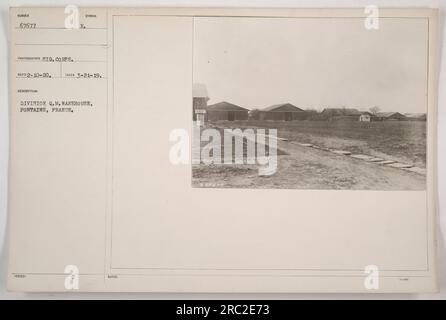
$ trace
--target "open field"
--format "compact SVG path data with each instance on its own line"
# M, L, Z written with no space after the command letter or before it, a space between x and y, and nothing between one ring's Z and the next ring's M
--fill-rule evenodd
M426 122L422 121L387 121L373 122L343 121L236 121L234 122L222 122L215 124L220 127L245 128L277 128L279 137L286 138L292 141L315 144L327 148L337 149L350 151L353 153L360 153L416 165L420 167L426 167Z
M303 189L392 190L425 190L426 175L369 162L315 148L301 146L297 143L310 143L324 148L342 150L388 159L425 168L426 162L426 122L373 122L369 123L351 122L295 121L290 122L278 121L224 121L210 124L213 128L273 128L278 129L278 137L287 139L278 141L278 171L270 176L258 176L257 165L194 165L192 169L192 184L197 187L274 188Z

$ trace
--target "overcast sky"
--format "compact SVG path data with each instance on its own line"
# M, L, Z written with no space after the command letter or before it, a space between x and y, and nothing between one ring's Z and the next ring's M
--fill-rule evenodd
M288 102L302 108L353 107L366 110L373 106L379 106L382 111L396 111L404 113L427 112L427 19L381 18L379 30L365 30L362 19L337 19L227 18L195 18L194 49L194 82L206 84L210 99L209 103L216 103L225 100L249 109L260 108L275 104Z

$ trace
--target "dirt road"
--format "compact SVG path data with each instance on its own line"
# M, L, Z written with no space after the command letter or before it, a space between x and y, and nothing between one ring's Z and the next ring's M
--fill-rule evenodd
M348 156L335 154L322 150L306 147L287 141L279 141L278 148L286 150L287 154L278 157L278 169L275 174L267 177L259 176L256 165L201 165L193 167L193 186L197 187L270 188L299 189L341 189L364 190L424 190L426 185L425 176L420 174L352 158Z

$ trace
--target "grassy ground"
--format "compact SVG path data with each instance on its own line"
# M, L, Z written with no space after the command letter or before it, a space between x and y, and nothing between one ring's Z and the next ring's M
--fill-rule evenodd
M420 167L426 167L426 122L420 121L392 121L372 122L368 123L356 121L352 122L346 121L292 121L288 122L282 121L236 121L216 124L225 127L254 128L252 127L273 128L277 128L279 137L287 138L293 141L316 144L322 147L345 150L357 153L366 154L406 163L413 164Z
M332 149L340 149L370 155L425 167L426 145L425 122L375 122L371 123L306 121L280 122L237 121L213 123L209 125L218 128L278 128L278 136L289 140L278 142L278 171L269 177L259 176L257 165L194 165L192 169L192 184L197 187L238 188L276 188L299 189L339 189L362 190L425 190L425 176L420 174L376 164L329 152L301 146L292 142L310 143Z

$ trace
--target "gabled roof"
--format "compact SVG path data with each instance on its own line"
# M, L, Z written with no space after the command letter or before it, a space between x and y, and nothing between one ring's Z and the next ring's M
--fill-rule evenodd
M208 98L208 94L207 89L205 85L200 83L194 83L193 86L193 97L196 98Z
M361 112L357 109L351 108L325 108L322 112L323 114L327 114L335 116L357 115L358 116L364 113L365 112Z
M406 117L413 118L425 118L426 116L426 114L424 113L406 113L404 114Z
M230 103L225 101L223 101L212 105L209 105L207 108L208 111L244 111L248 112L249 110L236 105Z
M376 114L376 116L386 118L396 115L397 116L405 117L404 115L398 112L380 112Z
M283 104L278 104L267 107L261 110L264 111L283 112L301 112L305 111L289 103L281 103Z

